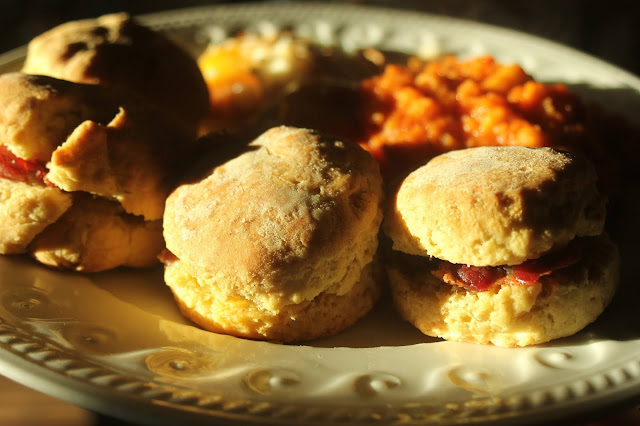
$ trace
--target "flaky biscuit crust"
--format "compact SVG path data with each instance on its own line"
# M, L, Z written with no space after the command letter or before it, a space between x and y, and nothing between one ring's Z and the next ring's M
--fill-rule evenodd
M164 234L168 249L184 263L185 270L202 282L232 297L238 296L266 311L279 312L284 306L311 301L322 293L346 295L360 279L363 268L372 261L377 247L377 235L382 216L382 182L378 167L372 157L357 145L322 136L310 130L285 127L278 127L268 131L250 144L246 153L214 169L210 175L202 180L180 186L168 197L164 220Z
M482 266L514 265L539 256L552 248L564 246L576 236L598 235L602 232L606 213L605 200L596 187L596 174L592 166L581 158L547 148L512 147L484 147L453 151L439 156L409 175L401 184L387 211L385 229L394 242L394 249L413 254L431 256L454 263Z
M528 346L575 334L596 319L610 303L617 287L619 276L619 256L617 248L606 235L589 238L589 254L578 264L544 277L532 284L504 285L480 292L446 284L434 277L429 271L406 267L412 263L403 261L401 257L410 255L396 253L397 258L386 265L395 307L401 316L427 335L457 341L496 345L505 347Z

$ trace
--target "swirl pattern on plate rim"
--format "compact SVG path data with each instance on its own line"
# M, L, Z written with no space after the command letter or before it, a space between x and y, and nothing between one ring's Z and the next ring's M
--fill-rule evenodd
M596 395L603 392L637 382L640 377L640 359L599 373L589 378L554 386L525 394L515 394L507 398L498 398L488 395L470 399L463 403L431 404L427 402L419 404L387 404L380 401L359 407L328 409L323 410L313 406L297 405L294 401L278 402L255 399L230 399L221 394L211 393L200 393L119 372L89 360L78 353L62 348L23 329L17 328L4 321L0 323L0 348L44 369L96 386L108 388L112 391L145 399L154 404L179 410L186 410L213 417L264 419L284 421L327 422L344 423L355 422L382 422L448 424L489 421L525 415L547 406ZM257 370L247 377L238 377L238 381L243 381L258 394L270 393L273 386L283 387L294 386L301 380L299 373L291 370L266 370ZM387 373L371 376L358 376L354 383L354 392L366 396L374 396L401 385L397 378ZM456 374L459 380L467 383L461 386L476 386L486 378L485 374L452 370L449 374ZM176 355L176 365L183 361Z

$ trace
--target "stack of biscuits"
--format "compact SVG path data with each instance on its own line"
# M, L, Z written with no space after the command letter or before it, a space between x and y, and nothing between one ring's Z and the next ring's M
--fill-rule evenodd
M3 108L0 114L0 198L2 226L0 230L0 254L27 253L48 266L87 272L102 271L120 266L145 267L157 263L157 255L163 249L162 220L165 200L174 185L181 161L195 137L198 124L208 110L208 92L195 60L165 37L142 26L123 13L94 19L66 23L37 37L30 43L22 72L0 75L0 97Z

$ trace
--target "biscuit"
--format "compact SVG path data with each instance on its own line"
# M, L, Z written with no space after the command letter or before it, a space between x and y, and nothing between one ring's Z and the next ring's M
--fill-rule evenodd
M596 185L597 176L592 166L582 158L548 148L506 147L480 147L451 152L438 156L409 175L401 184L386 217L385 230L392 239L394 249L411 254L432 256L454 263L483 266L490 265L514 265L538 256L556 247L562 247L577 236L592 236L602 233L606 214L606 200L598 191Z
M252 339L263 339L282 342L305 341L333 335L349 327L371 310L377 301L381 291L380 273L372 262L365 266L359 279L347 293L341 295L323 292L311 300L284 306L277 311L261 309L244 298L235 296L216 287L201 281L184 270L182 261L166 265L165 278L170 284L182 315L210 331Z
M378 167L370 155L354 144L322 136L310 130L279 126L267 131L248 146L247 152L217 167L201 180L181 185L168 197L164 220L164 234L168 250L176 256L181 276L194 277L175 281L172 266L167 267L166 280L183 306L191 307L190 298L203 301L190 316L203 326L222 322L227 313L209 309L213 295L253 306L257 315L270 319L261 322L292 325L290 332L273 331L277 339L285 341L305 339L304 333L294 332L297 323L304 328L305 321L297 320L295 324L283 319L293 312L322 296L308 311L309 316L320 307L343 303L327 295L346 296L359 284L369 289L372 285L363 275L363 268L373 261L377 246L377 235L382 216L382 182ZM269 337L269 332L255 317L255 330L236 330L238 334ZM331 318L360 316L365 310L353 302L351 309L359 311L358 315L326 313L327 321L333 323ZM198 282L198 286L187 284L198 293L187 297L180 283ZM317 324L319 328L336 330L334 326Z
M208 90L196 61L192 56L163 35L141 25L125 13L105 15L99 18L67 22L36 37L30 42L22 72L29 74L45 75L74 82L103 85L132 91L175 115L194 132L208 111Z
M0 228L0 254L29 253L48 266L91 272L123 266L145 267L157 262L156 257L163 248L161 220L166 198L174 187L192 141L192 134L164 111L134 94L102 86L75 83L44 76L11 73L0 76L0 122L1 160L0 165L1 187L0 208L3 224Z
M146 221L139 217L125 213L119 204L103 199L83 194L76 197L73 204L60 218L37 235L28 248L29 253L41 263L52 267L87 272L99 272L122 266L143 268L157 264L157 256L164 247L161 220Z
M595 320L609 304L616 290L619 271L619 255L616 247L606 235L595 237L586 237L588 254L577 264L542 277L536 283L497 286L485 291L474 291L444 283L431 274L424 263L428 259L396 252L387 268L394 304L401 317L411 323L426 335L443 338L449 340L488 344L506 347L525 346L542 343L558 338L573 335Z
M69 82L44 76L35 76L18 73L0 75L0 103L5 106L0 113L0 141L16 156L24 160L46 162L48 167L47 180L64 191L84 191L120 202L127 212L153 220L161 219L165 200L173 186L179 165L178 160L191 142L191 135L163 112L134 95L103 87Z
M72 196L56 188L42 185L31 185L27 183L0 178L0 253L9 254L25 253L33 238L66 212L72 203Z
M71 83L53 78L19 73L7 73L0 76L0 103L4 106L0 110L0 140L11 152L21 159L45 162L49 161L53 152L79 124L87 120L103 124L108 123L117 113L119 105L105 90L91 86Z

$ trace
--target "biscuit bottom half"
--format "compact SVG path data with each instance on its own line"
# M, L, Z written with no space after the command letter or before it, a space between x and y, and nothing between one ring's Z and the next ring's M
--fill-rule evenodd
M426 269L416 270L415 258L408 262L405 254L394 252L386 267L396 310L402 317L428 336L439 337L447 340L488 344L505 347L528 346L575 334L596 319L611 302L619 279L619 256L617 248L606 235L587 239L582 260L573 266L555 271L531 284L497 286L487 291L475 291L447 284L439 280Z
M205 283L191 275L182 261L176 260L165 265L165 281L170 288L183 315L205 329L214 332L232 335L239 337L288 343L306 341L334 335L349 327L371 310L379 298L381 291L381 266L375 261L370 263L363 268L360 278L346 294L340 295L323 292L311 300L296 304L289 304L276 311L261 308L258 304L241 297L223 292L212 283Z
M54 223L50 225L34 238L27 250L37 261L51 267L86 272L98 272L116 268L121 266L139 268L149 267L158 264L157 256L163 250L162 224L160 220L146 221L141 217L124 212L119 204L99 197L83 196L77 195L73 205Z

